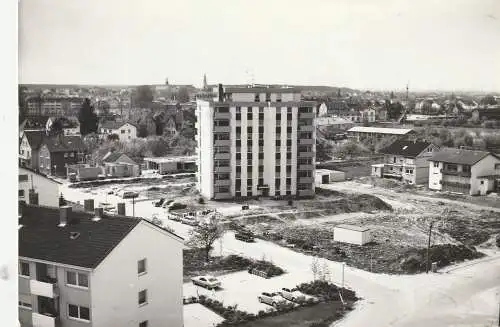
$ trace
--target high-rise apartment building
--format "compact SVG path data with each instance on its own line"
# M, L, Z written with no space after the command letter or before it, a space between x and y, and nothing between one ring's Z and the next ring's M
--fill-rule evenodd
M217 98L209 101L197 100L198 187L202 196L211 199L224 199L262 196L279 197L290 196L307 197L314 196L315 148L315 130L314 123L316 103L311 101L301 101L301 94L297 89L269 87L225 88L219 86Z

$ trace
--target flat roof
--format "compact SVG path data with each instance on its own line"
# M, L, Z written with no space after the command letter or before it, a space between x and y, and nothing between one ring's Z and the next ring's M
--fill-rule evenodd
M368 231L371 229L369 228L360 226L345 224L341 224L334 227L336 228L340 228L354 231L363 232Z
M316 173L319 174L340 173L345 173L343 172L338 170L322 169L316 169Z
M353 132L372 133L389 134L400 135L404 135L414 131L411 129L389 128L376 127L372 127L356 126L348 130L348 132Z
M192 161L196 161L197 156L180 156L176 157L156 157L144 158L144 161L148 161L158 163L180 162Z

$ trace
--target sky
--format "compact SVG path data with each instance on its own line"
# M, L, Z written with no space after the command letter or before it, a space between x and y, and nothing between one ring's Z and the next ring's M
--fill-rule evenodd
M230 84L245 83L313 85L326 85L375 90L402 90L408 82L411 90L450 90L500 91L500 0L494 0L276 0L51 0L19 0L19 82L24 84L35 83L66 84L162 84L168 76L170 84L191 84L201 86L203 74L207 75L208 82Z

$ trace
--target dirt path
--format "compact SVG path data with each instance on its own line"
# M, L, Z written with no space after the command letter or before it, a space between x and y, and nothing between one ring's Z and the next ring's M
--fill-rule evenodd
M394 191L372 186L368 184L363 184L355 182L339 182L341 183L325 184L321 185L321 188L338 191L352 193L361 193L378 196L382 200L390 204L396 209L413 209L414 206L407 201L409 200L429 202L433 204L438 204L438 202L479 211L482 210L500 212L500 208L474 204L461 201L447 199L436 196L427 196L414 194L407 192L403 192L399 193Z

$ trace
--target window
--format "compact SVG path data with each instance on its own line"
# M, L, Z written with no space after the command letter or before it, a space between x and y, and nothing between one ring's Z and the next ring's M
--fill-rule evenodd
M259 113L258 119L260 120L258 121L263 121L264 119L264 114L263 113Z
M241 133L241 126L237 126L236 129L236 133L239 134Z
M259 102L260 100L260 94L255 94L254 98L254 102Z
M146 259L143 259L138 261L138 274L141 275L146 273Z
M291 115L292 111L292 107L287 107L287 113L290 113Z
M275 155L275 159L280 159L281 157L281 153L276 153Z
M24 197L24 194L25 196L24 190L18 190L18 196L20 197Z
M64 154L64 158L68 158L68 154L66 151Z
M275 142L276 146L280 146L281 145L281 141L280 140L276 140Z
M32 306L31 303L26 302L22 301L18 301L19 307L23 308L24 309L32 310Z
M143 290L138 293L138 304L141 305L147 304L147 290Z
M86 307L70 304L68 304L68 314L70 318L80 319L83 320L90 321L90 309Z
M250 126L248 127L247 128L247 133L250 134L252 133L252 127Z
M73 159L75 155L72 151L70 154L71 159L72 157Z
M281 113L277 112L279 113L276 113L276 120L279 120L277 121L281 120Z
M68 271L66 272L66 276L67 282L66 280L67 285L71 285L81 287L88 288L88 278L87 274L83 273L80 273L72 271Z
M436 169L437 168L439 167L439 162L434 162L433 165Z
M128 133L130 133L130 129L128 129Z
M253 118L253 114L251 113L247 113L247 120L252 120Z
M25 262L20 262L20 275L26 277L30 277L30 270L29 263Z
M282 133L281 132L281 127L277 126L276 129L276 134Z
M236 120L241 120L241 113L236 113Z
M147 320L145 321L140 322L139 327L148 327L148 321Z
M120 130L121 134L125 134L125 130Z

